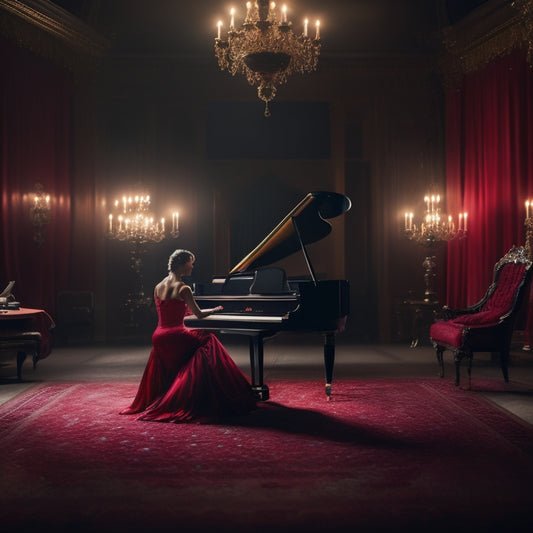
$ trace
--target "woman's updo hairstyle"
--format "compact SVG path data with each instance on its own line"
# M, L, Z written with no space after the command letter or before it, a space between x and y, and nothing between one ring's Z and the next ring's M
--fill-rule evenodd
M168 272L175 272L181 266L185 264L191 260L194 256L190 251L178 249L173 252L170 256L168 264Z

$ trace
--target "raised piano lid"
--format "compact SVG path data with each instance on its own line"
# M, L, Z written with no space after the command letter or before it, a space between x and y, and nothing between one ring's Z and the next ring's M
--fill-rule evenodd
M269 234L264 240L229 272L230 275L248 271L269 265L301 250L307 256L305 249L301 246L321 240L331 232L331 225L326 219L334 218L348 211L351 207L351 201L347 196L334 192L321 191L308 193L296 206Z

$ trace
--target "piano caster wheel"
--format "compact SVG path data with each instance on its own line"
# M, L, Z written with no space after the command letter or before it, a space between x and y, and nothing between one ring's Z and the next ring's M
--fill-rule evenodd
M265 401L269 399L269 388L265 385L261 385L263 386L256 386L252 387L252 390L255 396L258 401Z
M331 399L331 391L332 387L331 384L326 384L325 388L325 392L327 397L327 400L330 401Z

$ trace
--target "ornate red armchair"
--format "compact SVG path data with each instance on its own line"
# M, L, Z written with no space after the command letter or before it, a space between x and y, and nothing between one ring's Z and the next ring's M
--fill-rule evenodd
M440 377L444 377L443 352L447 349L453 352L455 364L455 386L460 384L460 366L462 359L468 358L468 388L470 388L472 360L474 352L498 352L500 356L500 364L504 379L508 383L508 361L511 339L517 318L527 295L532 272L532 262L529 258L526 249L522 247L514 247L495 264L493 281L483 298L475 305L462 309L451 309L444 307L442 311L442 319L436 321L430 328L430 338L436 350L437 359L440 366Z

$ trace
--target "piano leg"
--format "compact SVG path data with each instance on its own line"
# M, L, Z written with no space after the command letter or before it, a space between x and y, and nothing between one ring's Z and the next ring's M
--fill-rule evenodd
M269 399L269 387L263 384L263 335L260 334L256 335L249 336L250 350L250 359L252 383L252 389L257 399L261 401L265 401Z
M331 386L332 382L334 365L335 357L335 334L329 332L324 334L324 353L325 375L326 384L325 387L325 392L329 401L331 395Z

